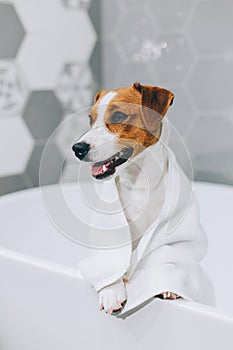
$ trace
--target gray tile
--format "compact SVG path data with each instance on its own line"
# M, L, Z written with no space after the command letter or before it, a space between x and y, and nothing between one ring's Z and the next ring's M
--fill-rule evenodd
M233 104L232 96L233 84L233 59L215 58L217 59L204 59L199 62L195 69L191 78L189 82L189 88L197 105L200 110L215 111L220 111L227 110L231 108Z
M102 77L102 68L103 68L101 63L102 57L102 45L100 41L98 40L96 43L96 44L92 53L92 55L90 59L90 66L92 73L93 78L97 85L97 82L101 87Z
M233 130L233 124L230 119L222 116L217 117L209 115L211 116L200 116L196 121L193 127L189 138L187 141L187 145L189 149L193 163L195 178L199 180L219 182L233 184L233 173L232 169L233 159L233 144L232 140Z
M174 101L172 105L169 109L167 113L167 117L172 124L178 131L181 135L182 137L192 121L194 117L194 113L193 109L190 104L188 97L184 89L175 87L173 89L170 85L166 87L175 94L175 98Z
M101 12L100 4L100 0L95 0L90 3L90 4L88 12L94 27L96 32L99 34L100 32L101 27L102 23L100 21L101 15L100 10Z
M233 185L233 172L232 168L233 160L233 152L228 150L222 151L217 150L215 154L210 153L208 154L201 154L197 156L192 159L194 170L194 176L195 180L202 181L212 182L224 184Z
M195 12L192 17L189 29L192 38L199 52L203 54L220 53L220 54L230 52L232 53L233 47L232 39L233 27L232 15L233 11L233 4L232 0L214 0L208 1L199 2Z
M156 59L160 53L159 49L160 45L157 40L157 36L156 25L150 21L150 19L145 11L141 10L135 10L125 13L119 15L123 16L122 17L118 24L118 29L116 32L116 40L115 44L123 62L130 63L147 63Z
M146 6L148 6L148 0L140 1L142 0L118 0L119 5L123 7L121 8L129 9L142 8ZM108 0L106 1L110 3L112 3Z
M112 75L108 77L109 83L108 81L109 87L109 89L111 84L112 84L112 88L116 88L121 87L132 85L133 83L138 81L143 84L156 85L155 82L156 81L152 76L150 70L149 70L147 65L143 64L122 64L119 69L118 71L112 71Z
M113 84L114 78L118 73L117 73L119 69L122 64L119 56L114 44L109 41L105 41L105 42L102 49L102 84L103 88L107 89L111 89Z
M163 35L158 38L158 42L163 43L165 48L161 50L161 55L155 62L154 68L159 78L160 85L161 84L176 83L180 83L184 78L189 70L190 66L193 61L193 55L186 39L182 34L172 34L168 35Z
M189 149L194 155L205 154L215 154L218 150L220 151L231 150L233 153L233 144L232 140L233 136L233 124L229 117L227 118L220 115L218 117L209 115L209 116L200 115L195 122L193 126L189 137L187 141Z
M191 0L162 0L164 1L158 0L150 0L150 9L152 14L159 25L163 30L174 30L181 29L183 25L184 25L190 10L195 1Z
M57 99L52 91L34 91L30 96L27 102L23 116L24 119L28 127L32 134L35 139L43 139L49 137L58 125L61 119L63 114L63 110L61 102Z
M120 10L118 4L116 0L108 1L110 0L102 0L101 5L101 29L100 34L102 39L108 38L113 36L115 34L116 28L120 15Z
M90 5L91 1L92 0L60 0L63 2L64 6L70 9L75 10L88 9Z
M43 164L43 169L41 173L41 184L46 185L55 183L59 180L62 170L63 163L63 159L60 153L57 148L54 144L50 144L46 148L46 152L45 161ZM40 163L42 155L45 145L39 145L36 145L32 153L26 169L26 173L34 186L38 186L39 184Z
M13 192L21 190L27 187L25 183L24 179L22 175L12 175L14 176L0 177L0 195L2 195Z
M22 41L25 33L22 25L13 6L13 5L5 3L0 3L0 59L13 58L15 57Z

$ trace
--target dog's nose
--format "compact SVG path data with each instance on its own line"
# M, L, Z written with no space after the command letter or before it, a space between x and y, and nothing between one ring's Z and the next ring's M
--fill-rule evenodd
M88 152L90 148L90 145L85 142L80 142L75 144L74 144L72 148L72 149L77 157L81 160L85 157Z

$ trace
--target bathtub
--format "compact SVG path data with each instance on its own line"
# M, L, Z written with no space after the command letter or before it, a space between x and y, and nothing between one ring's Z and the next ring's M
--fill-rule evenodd
M77 259L86 254L86 249L63 236L51 223L42 205L40 189L31 189L0 197L0 274L1 278L0 293L0 350L37 350L118 349L164 349L190 350L203 349L233 349L233 289L232 276L233 256L232 252L233 240L233 220L232 215L233 187L213 184L196 182L193 188L199 200L201 209L201 220L209 239L209 252L203 263L203 267L209 276L215 288L217 304L216 308L182 300L166 301L155 299L127 318L122 319L107 315L98 310L98 296L86 283L76 270ZM66 184L68 191L75 193L73 184Z

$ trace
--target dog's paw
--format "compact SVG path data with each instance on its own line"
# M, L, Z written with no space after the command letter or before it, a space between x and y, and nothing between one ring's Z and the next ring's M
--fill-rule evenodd
M166 291L168 292L164 292L159 295L155 296L160 298L163 299L170 300L174 300L182 297L180 297L180 296L175 293L170 292Z
M121 311L125 304L127 300L127 296L126 291L125 284L123 279L121 279L110 285L105 287L99 291L99 301L100 311L105 310L106 313L111 314L117 313Z

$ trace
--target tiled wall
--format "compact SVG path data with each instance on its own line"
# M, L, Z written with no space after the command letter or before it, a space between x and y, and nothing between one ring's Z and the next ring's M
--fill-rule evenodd
M0 194L16 191L26 187L37 186L39 182L39 166L42 152L49 136L62 120L72 113L83 107L89 106L99 78L97 65L99 64L97 36L96 29L98 25L98 14L99 6L98 1L84 0L13 0L9 1L0 1ZM53 183L59 180L61 169L57 166L63 155L63 143L64 135L60 135L59 139L49 146L50 165L46 179L47 183ZM79 128L79 124L74 127Z
M38 174L41 155L48 138L55 128L72 113L90 104L94 91L100 88L111 88L129 85L136 81L149 84L164 86L175 92L176 99L168 114L169 118L177 128L188 145L192 158L196 179L233 184L233 92L233 23L232 18L233 4L231 0L127 0L30 0L0 0L0 194L38 185ZM80 127L79 120L73 120L58 136L49 147L50 165L46 179L48 184L59 180L62 170L57 166L64 157L71 133L76 133ZM69 180L76 178L76 159L67 158L64 176Z
M233 42L232 38L233 30L233 0L227 0L102 0L102 75L103 87L110 88L129 85L136 81L166 87L174 92L176 96L174 103L169 112L168 117L182 135L189 148L193 163L195 178L199 180L219 182L233 184Z

